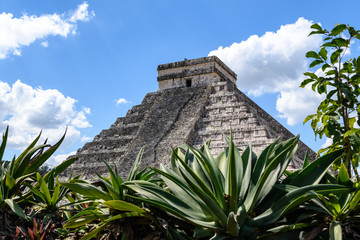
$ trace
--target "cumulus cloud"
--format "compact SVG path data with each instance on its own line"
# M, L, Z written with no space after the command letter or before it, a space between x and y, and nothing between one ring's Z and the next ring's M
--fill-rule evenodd
M81 142L87 142L91 140L91 138L86 136L84 136L81 138Z
M311 30L312 21L300 17L295 23L281 26L276 32L267 32L261 36L253 35L244 41L232 44L231 46L225 47L220 46L217 50L211 51L208 55L216 55L237 73L238 79L237 83L240 90L245 91L249 94L254 96L258 96L268 92L279 93L277 104L277 109L280 113L280 116L287 119L288 124L293 125L303 120L305 116L316 111L314 107L319 103L321 99L309 90L298 88L302 80L304 79L303 74L307 69L308 63L305 57L307 51L318 48L322 41L321 35L315 35L308 37Z
M128 101L124 98L120 98L117 100L115 100L117 105L124 104L126 104L130 102Z
M10 132L8 142L8 147L16 149L24 149L42 130L42 136L48 138L51 145L61 138L67 128L67 136L63 145L70 145L80 138L80 128L84 128L91 127L86 117L90 110L77 111L75 107L76 100L70 97L67 97L57 90L51 89L34 88L18 80L11 86L8 84L0 81L0 130L3 131L8 124L10 127Z
M58 165L68 158L70 156L72 156L76 154L76 152L74 151L72 152L71 152L67 154L59 154L51 157L47 163L50 167L54 167Z
M4 59L11 54L16 55L21 55L21 48L29 45L38 40L43 40L49 36L58 36L66 37L70 34L76 34L77 21L87 21L93 17L94 11L88 12L88 4L85 2L78 6L77 10L68 16L70 14L46 14L39 16L32 15L30 16L25 13L19 18L14 18L13 14L4 12L0 14L0 59ZM41 45L47 48L48 44L47 41L42 41Z
M316 109L321 101L324 100L325 96L316 94L309 88L311 87L307 87L303 89L299 88L293 89L286 91L281 91L278 97L276 105L276 110L280 113L279 117L287 120L287 125L294 125L298 123L303 121L306 116L316 113Z

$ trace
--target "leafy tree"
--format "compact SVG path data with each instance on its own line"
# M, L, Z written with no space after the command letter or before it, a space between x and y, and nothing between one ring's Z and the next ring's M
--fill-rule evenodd
M318 154L331 152L341 148L345 149L342 161L350 174L351 172L351 166L359 181L359 176L356 168L359 164L360 156L360 131L359 127L360 123L360 104L359 100L360 92L360 57L356 58L344 59L347 54L353 41L360 38L360 31L344 24L337 25L330 31L325 30L318 24L314 24L310 27L314 30L308 35L319 34L324 36L323 43L318 52L312 51L307 52L306 57L314 59L310 64L310 68L320 65L322 71L310 72L303 73L307 78L301 83L301 87L311 84L312 90L327 97L318 106L317 113L307 116L303 123L311 120L311 126L316 136L323 137L323 135L333 140L333 143L328 147L320 150ZM334 165L336 169L340 166L340 162Z

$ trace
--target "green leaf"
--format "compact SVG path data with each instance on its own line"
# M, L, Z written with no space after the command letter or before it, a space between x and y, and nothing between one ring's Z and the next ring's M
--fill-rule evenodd
M11 208L11 210L19 216L24 219L26 219L26 217L23 211L19 205L12 199L7 199L3 200L5 201L7 205Z
M321 60L317 59L318 60L315 60L312 62L311 63L309 66L311 68L312 68L324 62L325 61Z
M0 162L1 164L2 160L5 149L8 136L8 132L9 126L7 126L7 127L4 134L3 135L2 144L1 142L0 151Z
M7 172L5 176L5 185L10 191L15 185L15 181L13 177L9 175L11 174L8 172Z
M143 209L131 203L125 201L119 200L109 200L111 201L106 201L102 203L104 205L110 208L122 211L129 211L141 213L145 213L147 212Z
M343 139L344 137L344 139L348 137L352 134L360 132L360 129L358 129L354 128L350 130L345 133Z
M137 172L139 168L141 161L144 150L144 148L141 148L131 168L128 176L126 180L128 181L133 180L135 180Z
M343 162L340 167L339 172L337 176L337 179L340 184L346 185L350 180L350 178L347 170Z
M321 26L317 23L313 24L312 24L310 28L320 31L324 31Z
M87 234L83 237L82 236L81 240L86 240L94 238L103 230L105 229L107 225L105 224L101 226L96 228Z
M340 24L338 25L331 30L330 35L330 36L334 36L338 35L342 32L347 29L347 26L344 24Z
M228 171L229 177L228 175L229 183L228 181L230 193L229 205L230 203L229 210L231 212L236 212L237 208L238 208L237 204L238 200L238 189L241 187L238 184L236 172L237 170L236 163L237 163L235 158L234 145L232 138L232 133L230 133L230 140L228 154L228 163L229 161L228 167ZM241 173L244 169L240 169ZM242 166L242 162L239 158L241 164Z
M328 68L332 68L331 67L329 64L325 63L324 65L323 63L322 70L322 71L326 72L324 71Z
M313 115L308 115L305 119L303 123L304 124L310 120L317 116L317 114L311 114Z
M26 171L26 173L31 173L37 171L40 166L47 161L58 148L61 144L65 137L66 133L67 132L65 132L61 139L55 144L48 149L43 153L34 161L30 164Z
M73 191L83 195L85 196L96 197L106 201L107 200L112 200L112 196L101 189L90 184L86 183L61 183L61 185Z
M46 183L38 172L36 174L37 180L39 184L41 193L44 195L45 199L47 204L50 205L51 203L51 197L48 187Z
M46 182L47 182L50 175L53 174L54 177L58 176L61 173L66 169L74 162L78 159L77 157L74 157L67 159L60 164L56 166L56 167L51 170L43 177Z
M342 232L341 223L342 222L333 220L332 222L331 220L330 227L330 240L342 240Z
M320 57L326 61L327 59L327 53L328 53L326 49L324 48L326 47L322 47L319 52Z
M306 57L309 58L321 59L321 57L314 51L310 51L306 53Z
M342 47L348 47L348 46L350 43L351 42L347 39L339 38L335 38L337 39L333 39L333 41L337 46Z
M83 226L88 223L99 219L99 216L97 215L86 215L88 216L83 216L69 220L64 226L64 228L77 228Z
M304 88L307 84L316 81L313 79L306 79L301 83L300 87Z
M331 54L330 58L331 64L334 64L338 62L339 61L339 57L343 50L341 49L339 49L337 50Z
M349 207L349 211L351 211L357 207L360 200L360 190L358 189L355 193L354 197L353 198L350 203Z

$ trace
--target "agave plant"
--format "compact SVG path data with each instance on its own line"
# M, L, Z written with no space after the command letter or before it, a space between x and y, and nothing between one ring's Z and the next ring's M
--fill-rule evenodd
M118 174L117 167L114 172L106 161L104 161L110 173L110 179L103 176L98 175L100 181L98 182L99 187L83 180L72 180L66 183L62 183L63 186L86 197L88 202L97 202L97 205L84 209L73 216L69 220L64 226L65 228L74 229L88 225L92 227L89 233L85 235L82 239L90 239L96 237L102 231L109 228L117 222L123 222L135 218L145 219L145 223L149 220L157 224L157 220L150 214L140 206L138 206L129 201L127 194L129 190L122 185L127 182L135 180L150 181L151 177L155 174L151 171L143 170L139 172L139 168L143 150L141 150L135 160L128 176L125 181ZM127 237L125 232L125 234L118 232L115 234L122 234L123 237ZM89 223L98 222L94 224Z
M8 207L19 216L25 219L26 217L18 203L26 198L27 195L22 192L26 187L26 182L31 182L33 177L40 167L47 161L60 145L64 138L65 134L56 144L52 146L48 144L36 145L41 135L41 132L30 145L17 158L13 157L12 161L8 162L2 160L6 146L8 135L8 127L3 136L2 142L0 146L0 210L3 210ZM56 168L50 171L43 179L47 179L50 175L56 176L63 171L66 167L72 163L76 159L70 159L61 164Z
M171 159L171 168L161 165L159 169L153 169L163 180L166 184L166 189L153 183L139 180L123 183L136 194L132 198L143 201L149 205L165 211L178 218L197 226L193 238L204 237L215 239L234 238L254 238L259 236L259 232L270 228L287 212L294 207L307 200L316 197L316 194L308 194L309 191L325 194L351 191L347 187L339 185L316 184L331 164L341 153L333 155L333 159L320 159L319 162L331 162L327 164L322 164L311 177L305 174L310 169L314 168L316 163L309 164L304 170L293 175L289 181L293 184L306 180L309 184L299 187L286 184L281 184L284 172L297 148L298 137L279 143L275 142L267 147L258 157L253 153L250 145L242 153L234 145L231 135L226 150L219 154L217 158L213 157L209 150L209 142L200 149L196 149L186 146L174 149Z

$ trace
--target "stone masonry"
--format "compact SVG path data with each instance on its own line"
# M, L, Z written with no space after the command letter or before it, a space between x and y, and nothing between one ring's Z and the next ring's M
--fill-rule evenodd
M226 147L222 134L229 134L231 125L234 141L236 146L243 149L249 144L253 146L253 151L258 154L268 145L278 138L282 141L294 137L289 131L240 91L236 86L236 74L215 56L202 58L160 65L158 67L158 75L159 91L146 94L141 104L130 109L125 117L118 118L110 128L103 131L90 142L85 144L76 154L79 159L68 169L66 174L72 172L92 179L97 173L104 174L108 172L102 159L106 160L112 166L116 165L120 174L126 176L140 149L144 147L142 167L157 166L161 163L168 165L172 149L184 143L198 147L211 138L210 149L215 156ZM308 151L310 158L314 159L316 154L303 143L299 141L299 147L288 169L295 169L300 167L306 151Z

